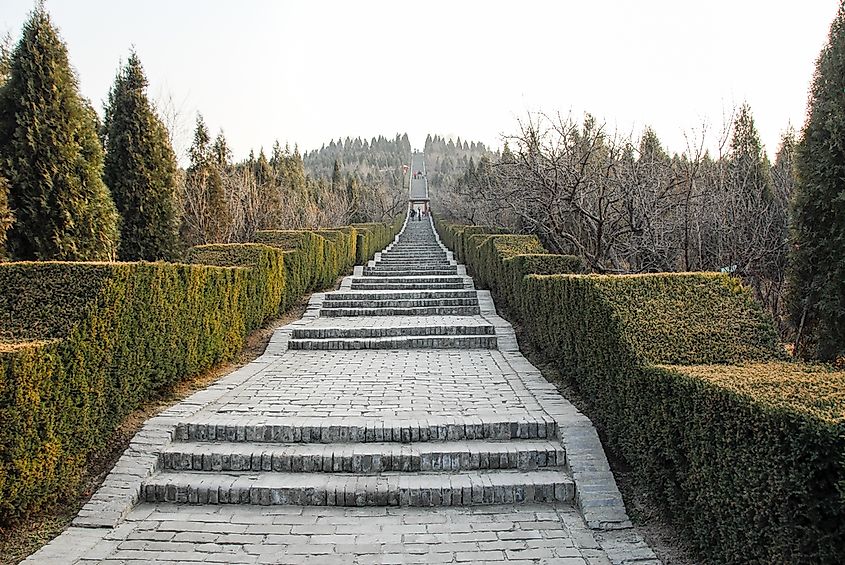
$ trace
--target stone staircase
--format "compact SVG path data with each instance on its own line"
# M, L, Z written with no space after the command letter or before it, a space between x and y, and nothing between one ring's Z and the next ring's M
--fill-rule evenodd
M541 411L503 409L472 413L428 413L423 417L298 416L236 415L222 411L201 413L178 424L173 442L159 456L160 471L145 482L141 492L144 501L195 504L227 504L336 506L464 506L483 504L573 502L575 494L574 482L565 470L566 458L555 419ZM409 221L398 239L336 290L323 296L318 318L294 326L287 344L291 355L347 355L336 350L387 350L383 355L405 355L420 350L496 350L496 328L480 314L479 297L471 281L437 239L430 220ZM332 357L318 358L330 364Z

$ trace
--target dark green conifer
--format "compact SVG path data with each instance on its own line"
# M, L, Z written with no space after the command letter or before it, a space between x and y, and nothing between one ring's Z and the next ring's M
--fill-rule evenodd
M79 95L77 81L68 61L67 50L45 10L38 6L24 25L22 36L10 58L8 78L0 89L0 174L9 182L9 203L17 219L8 233L8 248L14 258L38 260L109 260L115 258L118 241L118 215L108 190L102 179L103 165L103 149L97 134L97 117L92 107Z
M0 260L4 260L8 258L6 247L7 233L13 222L13 216L8 205L8 182L0 175Z
M790 279L793 297L791 310L793 322L798 330L797 349L800 354L825 360L832 360L845 355L845 5L841 4L837 15L831 26L828 42L818 58L810 97L808 117L796 150L797 185L792 204L792 244L790 262Z
M146 92L147 82L141 63L136 54L132 52L127 63L118 73L109 96L104 128L106 152L104 175L122 219L119 255L122 260L172 260L176 258L178 247L177 186L177 166L166 128L153 111Z

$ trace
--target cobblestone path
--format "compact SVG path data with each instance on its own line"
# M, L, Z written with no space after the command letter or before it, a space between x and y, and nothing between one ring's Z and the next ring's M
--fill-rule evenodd
M398 240L343 282L339 291L314 295L304 318L277 331L263 356L148 422L98 492L65 533L30 558L30 563L495 563L591 565L658 562L630 525L594 428L518 352L511 326L497 315L488 292L475 290L472 280L438 241L429 219L409 221Z

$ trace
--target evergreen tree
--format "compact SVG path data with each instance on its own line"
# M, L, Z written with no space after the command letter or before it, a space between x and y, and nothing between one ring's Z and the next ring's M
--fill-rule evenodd
M744 192L769 198L771 194L771 181L768 160L756 129L750 107L746 102L740 108L734 127L729 165L733 186L741 188Z
M183 238L190 245L205 243L220 242L224 238L227 221L225 193L221 171L229 165L230 154L222 131L212 145L208 129L201 115L198 115L193 142L189 150L190 164L186 172L185 195L185 210L182 227Z
M103 151L98 135L96 113L78 92L77 80L69 64L66 48L45 10L37 6L24 26L22 37L12 53L7 80L0 90L0 173L9 183L9 204L15 212L16 221L8 233L8 248L16 259L90 260L114 259L118 242L118 215L108 190L102 179Z
M334 162L332 174L331 179L331 186L332 192L336 194L340 192L343 184L343 180L339 161L336 159Z
M0 261L7 259L8 255L6 251L6 235L14 220L11 211L8 206L8 184L6 180L0 176Z
M818 58L810 96L808 117L796 150L797 187L792 204L792 238L790 274L793 298L791 308L793 321L799 332L796 342L800 354L827 360L845 356L845 6L841 3L837 15L831 26L828 42Z
M9 75L11 64L11 57L13 46L11 35L8 32L0 41L0 88L5 83Z
M177 184L177 166L166 128L156 115L147 97L147 82L140 59L132 52L127 63L118 73L109 96L104 128L106 151L104 175L122 219L119 255L122 260L175 260L178 249Z

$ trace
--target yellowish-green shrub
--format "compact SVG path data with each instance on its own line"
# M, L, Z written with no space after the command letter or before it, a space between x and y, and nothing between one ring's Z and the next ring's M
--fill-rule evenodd
M249 331L299 300L309 290L332 283L348 269L362 235L352 227L318 233L307 231L260 231L256 239L267 244L225 244L200 246L187 251L187 264L160 263L80 263L68 262L0 263L0 524L31 513L77 490L88 456L102 448L124 417L147 400L181 380L231 358L240 350ZM367 247L392 238L401 225L396 223L362 234Z
M437 222L442 241L460 247L467 264L524 323L531 343L571 376L589 404L595 422L614 449L622 455L687 541L714 563L791 563L836 564L845 562L845 372L787 362L771 320L739 280L713 273L678 273L623 276L565 275L559 272L583 272L583 263L574 257L519 252L515 245L521 241L492 235L484 228L473 229Z

